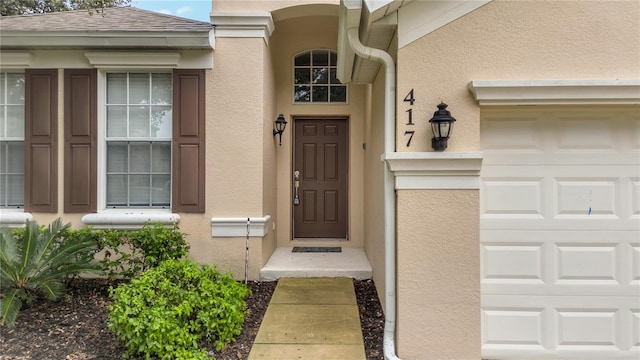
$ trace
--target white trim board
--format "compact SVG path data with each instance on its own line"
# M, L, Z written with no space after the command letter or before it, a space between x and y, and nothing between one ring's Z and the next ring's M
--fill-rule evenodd
M222 12L212 12L210 16L211 23L215 26L214 33L216 38L263 38L268 46L269 39L275 28L273 18L269 12L252 12L244 13Z
M413 1L398 9L398 48L402 48L432 32L481 7L492 1L490 0L466 0L464 1Z
M268 223L271 218L270 214L263 217L249 217L217 218L211 218L212 237L247 237L247 219L249 219L249 237L264 237L268 232Z
M33 54L26 52L18 52L0 51L0 68L5 69L22 69L30 66L33 58Z
M164 225L175 225L179 223L181 217L177 214L168 212L115 212L108 211L106 212L87 214L82 217L82 221L85 225L89 225L96 229L112 229L135 230L140 229L148 224L152 225L158 223Z
M640 104L640 79L605 79L601 80L475 80L470 82L468 87L474 98L481 106L488 105L607 105Z
M121 68L126 69L138 67L153 68L176 68L182 55L178 52L85 52L85 56L88 60L90 64L97 68Z
M31 213L25 212L18 210L18 211L6 209L2 209L0 212L0 226L6 226L11 228L16 227L24 227L27 221L33 221L33 217Z
M395 188L399 190L422 189L480 189L480 173L483 156L482 152L396 152L382 155L382 160L386 162L395 177Z

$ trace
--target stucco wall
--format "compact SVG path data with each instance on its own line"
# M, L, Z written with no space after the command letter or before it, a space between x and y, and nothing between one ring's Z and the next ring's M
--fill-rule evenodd
M233 217L262 216L263 144L264 139L263 134L263 53L265 49L264 41L260 38L223 38L217 40L212 76L206 80L211 84L211 93L206 95L211 98L210 109L207 118L207 169L210 169L207 175L207 210L212 212L212 216Z
M471 151L479 149L479 109L466 87L471 80L526 79L600 79L639 78L640 71L640 1L508 1L496 0L400 49L398 55L398 104L402 105L404 96L412 88L416 88L417 101L414 106L414 117L418 122L414 141L433 137L427 124L441 99L449 105L449 109L457 120L447 151ZM432 151L428 141L417 141L411 148L399 147L398 151ZM398 121L398 141L407 143L403 135L406 127L402 121ZM405 107L398 106L398 119L406 119ZM404 16L410 16L399 11L400 28Z
M277 194L276 190L277 182L277 165L276 158L278 147L276 144L276 138L272 135L273 123L276 117L275 78L271 56L271 52L267 50L263 52L263 72L264 76L263 93L263 159L263 214L268 214L273 218L269 224L269 231L262 241L262 264L266 263L276 247L276 233L279 229L273 229L274 219L277 213Z
M398 303L398 314L397 347L399 357L409 359L480 359L480 308L479 219L478 214L479 190L399 190L398 195L397 211Z
M326 245L327 241L321 242L305 240L292 242L292 154L293 150L292 137L294 126L293 118L297 116L335 116L348 118L349 130L349 218L348 231L349 241L339 243L343 247L362 247L364 242L363 213L363 163L364 151L362 147L364 115L365 86L349 85L348 104L293 104L292 88L293 57L300 52L315 49L337 49L337 7L335 7L335 16L309 16L288 19L275 22L275 30L270 40L270 45L275 73L277 105L276 112L284 114L289 122L282 139L282 146L276 149L278 178L277 183L278 202L277 221L276 225L278 246L283 247L304 244L305 246Z
M365 240L364 245L365 251L372 267L374 282L384 310L385 279L384 224L384 165L379 156L384 153L384 68L379 73L374 83L370 88L370 99L367 106L368 112L364 129L366 148L364 163L365 172L364 183L364 206L366 210L364 214L364 230Z
M210 217L260 217L270 215L262 212L269 207L264 182L270 175L265 173L264 154L272 140L264 134L265 120L271 124L270 103L265 103L266 93L270 86L269 74L265 69L264 63L268 50L262 38L221 38L216 41L213 71L208 79L207 140L207 193L206 216L201 225L193 224L195 229L202 229L202 233L195 233L190 237L193 255L196 259L216 263L225 270L231 270L238 277L244 274L244 239L224 238L211 238L209 222ZM259 276L259 270L263 264L263 245L261 239L256 238L251 240L250 255L250 277L256 280ZM183 215L181 223L190 221L193 215Z

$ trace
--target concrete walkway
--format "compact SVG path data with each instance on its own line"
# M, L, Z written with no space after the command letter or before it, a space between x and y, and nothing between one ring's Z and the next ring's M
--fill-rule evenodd
M352 279L346 278L283 278L279 281L261 325L248 358L250 360L264 359L283 360L295 359L334 360L366 360L358 310Z

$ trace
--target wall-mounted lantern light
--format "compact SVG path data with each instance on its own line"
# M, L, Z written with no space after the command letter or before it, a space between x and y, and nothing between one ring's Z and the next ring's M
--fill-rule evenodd
M275 119L274 124L273 135L279 135L279 144L281 147L282 143L282 135L286 127L287 123L285 119L283 114L280 114L276 120Z
M434 112L434 116L429 121L431 125L434 137L432 139L432 148L436 151L444 151L447 147L447 141L451 134L453 126L453 122L457 120L452 117L450 112L446 109L448 105L442 102L437 105L438 111Z

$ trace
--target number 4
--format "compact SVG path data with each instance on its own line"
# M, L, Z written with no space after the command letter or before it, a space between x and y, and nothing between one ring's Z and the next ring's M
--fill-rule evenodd
M414 89L411 89L410 91L405 97L403 101L408 102L411 104L409 105L413 105L415 101L414 94Z

